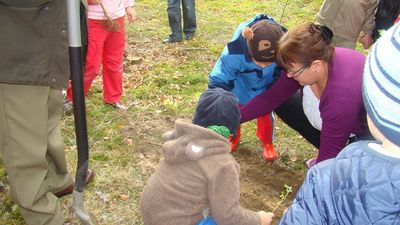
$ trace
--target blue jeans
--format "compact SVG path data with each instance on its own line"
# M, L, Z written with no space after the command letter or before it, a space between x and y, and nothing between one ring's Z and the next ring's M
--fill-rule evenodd
M167 10L169 23L171 28L172 33L170 34L170 38L175 41L181 41L182 39L181 10L180 5L182 1L183 25L183 31L187 37L194 34L197 26L196 27L196 23L195 0L172 0L167 0L168 6Z

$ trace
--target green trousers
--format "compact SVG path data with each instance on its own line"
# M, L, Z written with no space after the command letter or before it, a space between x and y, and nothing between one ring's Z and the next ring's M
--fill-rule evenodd
M7 173L11 189L11 198L21 207L21 212L27 224L32 225L59 225L64 223L64 217L60 208L60 201L54 194L64 189L72 183L73 181L68 171L65 156L65 149L60 130L60 122L62 114L62 97L61 90L57 90L42 86L18 85L0 83L0 150Z
M340 47L352 49L355 49L356 45L356 42L358 41L353 41L342 38L335 36L333 36L332 40L332 44L336 47Z

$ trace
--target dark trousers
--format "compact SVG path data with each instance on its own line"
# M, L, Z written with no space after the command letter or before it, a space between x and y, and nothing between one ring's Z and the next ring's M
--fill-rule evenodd
M196 27L196 23L195 0L167 0L168 7L167 10L169 22L171 29L172 33L170 34L170 38L176 41L181 41L182 39L181 10L180 5L182 1L183 24L183 32L186 36L194 34L197 26Z
M314 128L309 121L305 114L303 110L302 101L302 97L299 90L285 102L278 107L274 111L286 124L299 133L309 142L319 150L320 144L320 131ZM361 140L375 140L370 133L366 133L368 134L359 135L349 138L349 143Z
M285 102L278 107L274 111L279 117L282 120L290 127L295 130L299 133L309 142L319 150L320 144L320 131L314 128L309 121L305 114L303 110L302 101L302 97L299 90Z

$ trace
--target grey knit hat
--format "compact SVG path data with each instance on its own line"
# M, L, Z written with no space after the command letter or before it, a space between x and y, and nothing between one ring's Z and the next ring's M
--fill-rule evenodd
M372 48L365 65L363 81L363 94L364 104L367 112L374 124L383 135L389 140L395 144L400 146L400 24L397 24L387 31L384 34L375 44Z
M192 123L206 128L213 125L225 126L230 130L231 134L236 135L237 129L240 123L240 113L238 101L236 97L231 93L221 88L211 88L203 92L199 99L196 107L196 111Z

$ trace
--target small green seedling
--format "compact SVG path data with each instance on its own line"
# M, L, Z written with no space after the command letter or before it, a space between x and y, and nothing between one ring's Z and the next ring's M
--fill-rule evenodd
M286 200L288 195L291 193L292 193L292 186L290 186L286 184L284 184L284 189L281 193L280 196L279 196L281 200L280 201L277 205L272 211L273 212Z

